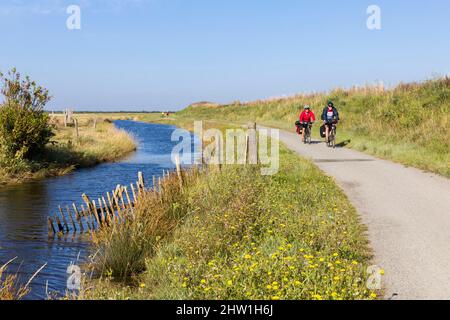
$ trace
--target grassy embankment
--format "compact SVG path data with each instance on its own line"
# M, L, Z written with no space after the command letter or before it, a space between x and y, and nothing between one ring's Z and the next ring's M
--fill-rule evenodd
M64 127L63 123L62 116L55 116L52 120L55 135L52 139L53 143L49 144L46 149L44 154L31 161L17 161L9 159L0 159L0 185L19 183L28 180L60 175L66 174L76 168L92 166L99 163L116 160L135 150L136 145L132 137L124 131L116 129L113 124L98 117L96 128L94 128L94 119L96 116L91 114L85 115L75 115L79 123L79 133L77 141L76 131L74 127ZM112 115L114 119L120 117Z
M364 88L347 90L339 89L326 94L298 95L294 97L218 106L210 105L201 105L192 106L178 113L175 117L197 119L216 119L238 123L253 121L269 126L291 130L304 104L311 104L318 117L330 98L340 110L342 120L338 130L338 143L362 151L384 158L450 177L450 132L448 128L450 124L450 78L445 78L421 83L402 84L391 90L383 91L372 88ZM314 132L318 137L318 127Z
M103 276L87 286L91 288L81 291L79 299L376 299L376 292L369 291L365 285L367 277L366 270L370 257L364 230L354 209L332 179L327 177L311 163L281 147L280 172L274 176L262 176L257 166L223 166L221 170L212 166L205 172L191 171L186 175L184 188L181 192L175 175L165 183L163 196L150 192L143 197L135 211L135 217L113 230L103 230L95 239L96 260L92 267Z

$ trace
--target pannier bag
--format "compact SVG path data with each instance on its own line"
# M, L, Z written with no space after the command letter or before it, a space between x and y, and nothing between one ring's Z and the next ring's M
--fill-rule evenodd
M323 138L327 137L326 136L326 132L325 125L322 125L320 128L320 136Z
M295 126L296 124L297 129L298 130L296 130L299 135L303 134L302 133L302 128L301 123L300 121L296 121Z

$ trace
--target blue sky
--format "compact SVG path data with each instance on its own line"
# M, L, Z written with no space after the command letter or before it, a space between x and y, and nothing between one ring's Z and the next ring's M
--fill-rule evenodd
M450 0L417 1L395 0L349 1L321 0L313 1L285 0L0 0L0 70L4 71L14 66L48 88L54 97L48 109L72 107L78 110L177 110L192 102L206 100L226 103L235 100L245 101L360 84L377 81L394 84L400 81L422 80L438 75L450 74L450 18ZM366 28L367 6L375 4L381 8L382 30L372 32ZM82 30L68 30L66 7L71 4L81 6Z

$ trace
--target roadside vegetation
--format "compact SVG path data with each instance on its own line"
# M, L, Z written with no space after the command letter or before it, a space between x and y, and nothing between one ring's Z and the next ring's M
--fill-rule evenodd
M196 104L176 114L173 118L212 119L238 123L253 121L269 126L288 130L292 130L300 112L305 104L311 105L319 119L323 108L331 98L341 113L341 122L338 128L338 143L362 151L384 158L450 177L450 132L447 128L450 124L450 77L418 83L401 84L389 90L377 87L352 88L348 90L340 89L327 93L305 95L243 103L238 102L228 105ZM318 125L314 132L318 137Z
M17 275L13 274L7 274L6 272L8 266L14 259L0 266L0 301L13 300L19 300L28 294L30 290L27 286L22 286L17 284Z
M282 146L280 172L274 176L262 176L258 166L213 166L201 171L195 168L186 172L184 189L180 189L176 173L164 183L162 197L154 192L147 192L134 210L135 217L112 229L105 228L94 237L96 258L91 266L99 279L87 282L77 298L82 299L226 299L264 300L291 299L376 299L378 293L366 289L367 267L370 263L370 254L364 229L355 210L335 183L310 162L299 158Z
M5 76L1 74L3 102L0 106L0 185L18 183L27 180L65 174L78 167L91 166L102 162L115 160L134 150L136 145L133 139L126 132L116 129L112 123L97 119L94 127L94 116L90 118L83 116L78 119L78 131L73 124L64 124L62 118L58 116L51 116L43 110L51 98L47 90L39 86L27 77L23 80L17 70L13 70Z

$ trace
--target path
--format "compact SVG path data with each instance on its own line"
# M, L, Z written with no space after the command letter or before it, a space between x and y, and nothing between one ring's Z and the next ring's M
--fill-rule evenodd
M387 299L394 294L398 294L397 299L450 299L450 180L442 177L388 161L378 159L360 152L344 148L329 149L323 143L304 146L298 135L280 130L280 140L298 154L313 161L328 175L334 178L347 195L362 217L363 223L368 226L369 237L375 256L375 263L385 270L384 285Z

